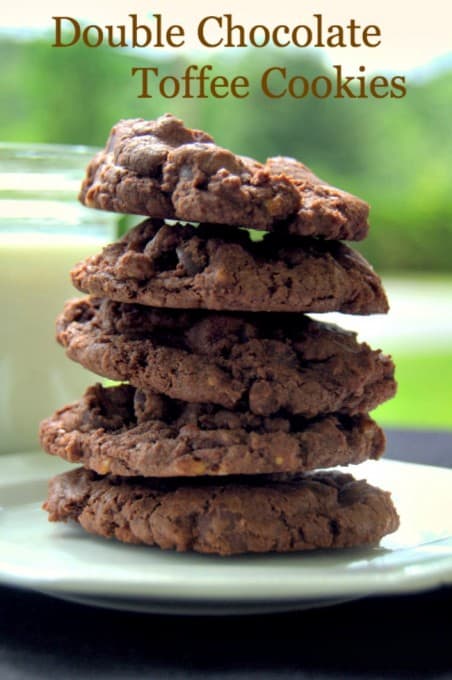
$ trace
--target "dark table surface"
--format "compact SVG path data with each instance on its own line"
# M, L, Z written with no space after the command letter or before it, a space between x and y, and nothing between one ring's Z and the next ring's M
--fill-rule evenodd
M137 614L98 609L65 602L32 592L0 587L0 680L47 678L186 678L202 677L221 678L332 678L357 677L452 678L452 587L414 595L368 598L330 607L283 614L223 617L190 617ZM387 457L421 463L452 467L452 432L388 431Z

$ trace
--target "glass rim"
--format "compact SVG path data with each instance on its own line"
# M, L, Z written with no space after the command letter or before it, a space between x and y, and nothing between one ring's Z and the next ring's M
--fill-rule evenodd
M38 156L43 157L47 156L51 157L56 155L63 154L76 156L93 155L98 152L101 148L85 145L60 144L52 143L37 143L15 142L8 142L0 141L0 154L2 151L17 152L18 157L31 158Z

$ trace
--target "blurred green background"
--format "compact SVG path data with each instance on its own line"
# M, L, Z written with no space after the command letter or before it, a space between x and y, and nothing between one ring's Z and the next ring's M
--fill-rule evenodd
M19 41L4 35L0 41L0 60L4 64L0 94L0 126L2 141L39 142L103 145L110 128L119 118L134 117L154 118L167 110L182 117L188 125L205 129L222 145L262 160L271 155L291 155L299 158L325 179L365 198L371 205L371 233L364 243L357 246L390 284L390 293L397 297L399 288L427 280L432 299L422 302L428 307L437 304L436 317L443 317L419 344L415 325L423 326L423 308L414 301L412 337L405 334L402 341L388 337L383 348L394 355L400 387L398 398L378 409L381 422L392 425L452 427L452 328L448 318L452 318L452 161L452 61L445 59L434 68L426 68L408 77L408 93L404 99L328 100L282 98L271 101L255 88L253 94L242 100L137 98L140 78L130 76L132 66L158 66L162 74L181 74L188 63L212 63L216 74L243 74L256 81L268 66L286 66L289 75L313 76L329 72L328 66L312 52L303 57L290 50L243 50L227 57L216 51L207 55L174 55L160 59L100 47L95 50L77 46L69 49L51 49L51 39L39 38ZM436 302L436 282L451 295L442 295L440 305Z

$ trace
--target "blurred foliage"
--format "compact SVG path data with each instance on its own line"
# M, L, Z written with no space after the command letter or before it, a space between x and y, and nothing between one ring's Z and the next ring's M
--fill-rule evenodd
M429 351L425 349L417 352L408 348L397 352L392 355L396 365L396 376L398 383L398 390L396 398L390 400L377 408L371 415L383 426L401 426L421 428L437 428L452 429L451 393L452 373L452 352L448 351L435 350Z
M452 91L452 73L443 72L424 81L410 82L405 99L362 100L268 99L255 87L247 99L164 99L156 95L151 99L137 99L140 87L139 76L131 77L132 66L158 66L162 74L181 75L188 63L212 63L215 74L245 74L253 82L258 82L263 71L270 66L286 66L289 74L318 75L330 71L312 52L302 57L295 51L247 50L226 57L220 51L201 56L172 54L170 58L154 58L101 47L94 49L78 46L57 50L51 47L51 40L15 41L3 38L0 43L0 58L3 65L0 92L0 130L4 141L103 144L111 126L119 118L140 116L151 119L168 110L184 118L188 125L202 128L213 134L218 143L261 160L270 155L291 155L299 158L329 181L365 198L372 206L370 235L360 247L379 271L425 270L451 272L452 232L452 202L450 198L452 145L451 125Z

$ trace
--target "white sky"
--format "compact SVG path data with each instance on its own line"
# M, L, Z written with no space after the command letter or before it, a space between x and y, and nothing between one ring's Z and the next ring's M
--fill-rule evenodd
M362 64L369 70L383 70L401 71L420 66L437 57L452 51L452 2L448 0L429 0L428 4L415 0L340 0L279 0L275 3L262 0L202 0L195 2L184 0L129 0L123 3L116 0L22 0L7 7L3 6L0 18L0 27L53 29L52 15L77 17L99 25L128 23L128 13L135 13L147 24L152 13L162 13L165 24L177 23L184 26L187 39L186 44L189 49L197 46L196 29L198 23L204 16L231 13L236 21L246 26L265 23L269 27L282 23L292 26L303 23L311 25L313 13L321 13L326 24L346 24L351 17L362 25L377 24L382 28L382 45L376 48L337 48L329 51L329 57L332 63L340 63L346 67L355 68Z

